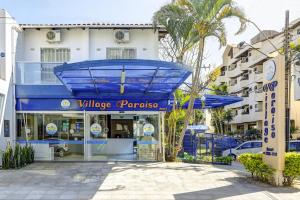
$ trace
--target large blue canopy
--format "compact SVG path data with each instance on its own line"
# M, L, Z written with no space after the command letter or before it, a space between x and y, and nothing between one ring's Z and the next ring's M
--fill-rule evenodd
M117 60L104 60L86 61L68 64L66 63L55 68L54 72L59 79L74 96L91 96L99 98L107 97L122 98L135 98L135 99L146 96L158 99L168 99L171 95L188 77L192 72L188 67L177 63L152 60L126 59L119 59Z
M194 105L194 109L206 109L222 107L228 105L239 102L243 100L243 98L236 96L215 95L206 94L205 94L202 99L200 98L196 98L195 101ZM187 108L188 106L188 101L187 103L183 105L183 108Z

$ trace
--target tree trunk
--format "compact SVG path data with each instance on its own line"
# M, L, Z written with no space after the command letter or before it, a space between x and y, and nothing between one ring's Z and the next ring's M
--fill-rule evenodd
M200 75L203 59L203 54L205 38L201 38L199 41L199 49L197 57L197 63L195 73L192 81L191 92L189 101L188 108L186 112L186 116L184 122L183 128L180 134L180 137L178 143L178 147L176 152L176 156L182 147L183 138L185 133L185 131L188 125L192 115L195 99L198 95L199 83Z

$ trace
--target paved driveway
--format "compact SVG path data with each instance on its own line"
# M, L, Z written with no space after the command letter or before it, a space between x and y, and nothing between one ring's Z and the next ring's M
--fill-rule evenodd
M91 162L89 163L36 163L19 170L0 171L0 198L3 199L179 199L233 199L266 200L283 199L285 200L294 199L300 200L300 190L289 188L278 188L255 182L243 174L233 171L231 166L198 165L181 163L109 163Z

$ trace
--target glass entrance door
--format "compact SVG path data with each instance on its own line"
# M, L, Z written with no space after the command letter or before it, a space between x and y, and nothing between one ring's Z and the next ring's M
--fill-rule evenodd
M97 114L86 114L86 120L85 139L85 160L107 160L107 149L107 138L109 129L108 126L107 115Z

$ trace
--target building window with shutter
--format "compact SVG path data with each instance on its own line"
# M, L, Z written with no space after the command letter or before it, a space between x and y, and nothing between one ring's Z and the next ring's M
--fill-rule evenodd
M55 67L65 62L71 61L70 60L70 49L68 48L41 48L41 79L42 83L59 83L59 81L56 77L53 72L54 67Z
M135 48L107 48L106 51L106 58L109 59L136 59L137 55L136 50Z

